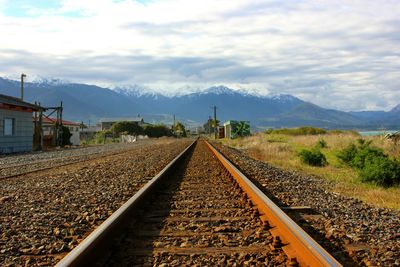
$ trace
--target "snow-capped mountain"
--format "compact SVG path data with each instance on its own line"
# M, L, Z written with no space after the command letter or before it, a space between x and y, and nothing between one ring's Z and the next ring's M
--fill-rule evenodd
M217 116L220 121L233 120L249 120L253 127L289 127L309 125L328 128L364 128L377 126L390 128L391 126L400 124L400 112L396 112L396 108L391 112L347 112L325 109L287 94L271 95L262 95L249 93L247 89L231 89L223 85L211 87L206 89L183 93L174 96L158 93L148 88L137 85L110 89L92 85L70 83L54 79L42 79L38 82L25 82L25 100L31 102L39 102L44 106L57 106L62 100L64 107L64 118L77 121L96 121L101 118L143 116L146 120L154 123L158 121L165 123L167 118L172 118L174 114L178 119L195 122L202 125L213 113L212 106L217 106ZM0 78L0 94L9 95L19 97L20 91L20 85L19 81Z
M398 105L394 107L394 108L390 110L390 112L397 113L399 113L400 111L400 104L398 104Z

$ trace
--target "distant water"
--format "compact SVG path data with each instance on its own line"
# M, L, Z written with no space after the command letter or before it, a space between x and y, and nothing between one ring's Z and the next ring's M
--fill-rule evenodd
M379 131L359 131L358 133L362 136L375 136L384 135L388 133L393 133L398 131L396 130L383 130Z

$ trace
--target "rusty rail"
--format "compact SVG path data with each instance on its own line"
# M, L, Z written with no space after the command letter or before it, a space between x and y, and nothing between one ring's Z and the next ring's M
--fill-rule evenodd
M166 175L185 155L196 142L195 140L182 152L176 157L159 173L154 177L105 221L98 227L76 247L61 260L56 266L60 267L71 266L95 266L97 261L101 262L101 258L106 259L110 250L113 246L113 242L117 240L123 231L123 227L120 226L130 221L131 215L135 214L139 205L148 198L150 194L160 183L160 182Z
M228 160L209 143L207 141L206 143L211 151L215 156L229 172L258 210L262 221L269 225L271 234L282 244L282 249L288 256L292 265L309 266L343 266L326 251L301 228L274 203Z

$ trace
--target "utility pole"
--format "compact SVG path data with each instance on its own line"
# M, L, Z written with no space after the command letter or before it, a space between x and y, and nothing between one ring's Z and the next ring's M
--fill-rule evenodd
M211 137L211 116L209 116L208 125L209 123L208 127L209 126L208 128L209 132L209 137Z
M173 116L173 132L175 135L176 118L174 113Z
M215 106L213 107L214 111L214 136L216 140L218 136L217 130L218 132L217 123L216 111L217 107Z
M24 92L24 79L26 76L26 74L22 73L21 76L21 99L23 102Z

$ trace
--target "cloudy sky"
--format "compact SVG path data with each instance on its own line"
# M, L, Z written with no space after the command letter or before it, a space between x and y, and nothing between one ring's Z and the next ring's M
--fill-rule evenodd
M265 94L289 93L322 106L344 110L388 110L400 102L400 1L314 0L270 0L158 0L151 1L118 0L0 0L0 76L15 78L22 72L28 73L28 80L38 76L108 86L143 85L159 91L171 93L217 85L226 85L237 89L241 88Z

